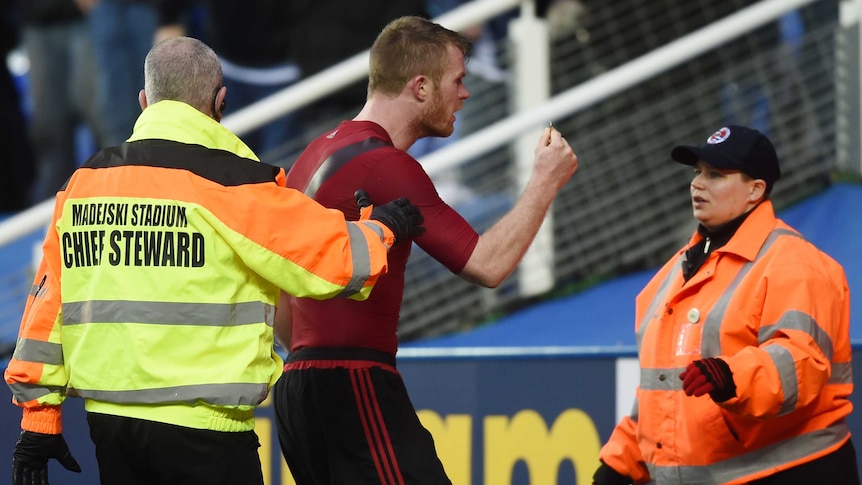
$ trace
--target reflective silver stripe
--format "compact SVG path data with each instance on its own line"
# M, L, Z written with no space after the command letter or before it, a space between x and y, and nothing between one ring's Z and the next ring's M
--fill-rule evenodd
M852 363L832 363L832 370L829 381L829 384L853 384L853 372Z
M52 393L65 394L65 386L48 386L25 383L13 383L8 385L13 395L18 402L25 402L32 401Z
M803 331L811 337L827 358L832 359L834 355L834 350L833 343L829 334L809 315L800 311L791 311L784 314L775 324L761 327L759 331L758 337L761 344L767 341L780 331L787 329Z
M784 314L776 324L767 326L761 328L758 337L761 344L767 341L780 331L788 329L803 331L811 337L827 358L831 361L834 356L834 348L832 340L828 334L811 316L799 311L792 311ZM785 401L779 414L784 414L795 409L798 397L798 385L795 364L789 351L781 347L783 351L780 356L775 348L780 346L775 345L766 347L779 371L785 395ZM850 373L848 383L852 381L852 368L848 366ZM847 378L849 376L843 375L837 379ZM833 365L833 378L836 369ZM846 368L841 372L848 372Z
M682 477L688 467L660 467L650 463L646 463L650 476L653 481L649 483L658 483L662 485L686 485ZM700 482L693 482L702 484L713 483L719 483L702 481Z
M847 438L849 431L847 423L843 420L825 429L815 431L770 445L748 453L730 458L711 465L703 466L689 466L681 467L657 466L651 463L647 464L651 477L656 484L667 485L714 484L725 483L766 470L791 463L837 445Z
M664 298L668 291L671 283L680 271L681 265L684 258L684 253L679 256L677 260L672 266L667 277L661 284L656 294L645 313L636 333L638 353L640 354L642 340L649 322L657 310L660 303Z
M380 226L374 223L370 223L367 221L358 221L355 223L360 223L366 227L367 227L373 231L374 231L382 240L384 236L384 232Z
M260 323L264 322L271 327L274 319L274 306L263 302L250 302L226 304L218 303L186 303L116 300L93 300L91 301L66 303L62 304L63 325L73 325L91 323L143 323L169 325L193 325L225 327Z
M643 390L649 390L672 391L682 389L682 381L677 377L685 368L651 368L647 369L641 369L639 386Z
M722 355L719 336L721 325L729 303L739 285L753 266L768 250L781 235L790 235L801 237L798 233L784 229L775 229L769 235L753 261L747 262L742 266L733 280L710 311L704 322L704 326L702 330L701 353L703 357L714 357Z
M347 226L352 255L353 272L349 283L339 295L341 297L349 297L361 291L365 282L370 276L371 267L370 256L370 249L361 228L356 225L358 223L347 222ZM373 223L367 225L379 230Z
M59 344L24 338L19 338L16 343L16 346L12 357L22 361L39 363L51 365L62 365L64 361L62 346Z
M778 415L787 414L795 409L798 399L798 382L796 372L796 367L792 353L786 347L776 344L764 346L765 352L769 355L778 372L784 396L784 400Z
M241 383L224 383L220 384L205 384L148 389L117 391L68 388L67 395L71 397L81 397L106 402L125 404L144 404L187 403L194 404L198 401L203 401L213 405L232 406L244 405L255 406L261 403L266 398L269 384Z
M714 357L722 355L720 336L721 326L730 301L741 283L753 267L780 237L786 235L801 237L798 233L785 229L776 229L771 232L753 261L745 263L710 311L705 320L702 332L701 351L703 357ZM816 323L810 316L800 312L788 312L774 324L760 327L758 341L762 345L782 329L793 329L805 331L820 345L824 353L831 359L833 354L833 347L831 339ZM784 393L784 400L779 414L783 415L794 410L798 400L798 384L795 365L792 355L786 348L776 345L770 345L765 348L779 373Z

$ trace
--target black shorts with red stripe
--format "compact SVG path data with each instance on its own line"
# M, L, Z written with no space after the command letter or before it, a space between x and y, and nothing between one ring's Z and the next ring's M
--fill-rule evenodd
M285 371L273 389L277 429L282 452L297 485L359 484L364 485L436 485L451 484L437 455L432 436L422 425L409 398L401 376L396 369L394 356L374 350L350 348L305 348L290 354Z

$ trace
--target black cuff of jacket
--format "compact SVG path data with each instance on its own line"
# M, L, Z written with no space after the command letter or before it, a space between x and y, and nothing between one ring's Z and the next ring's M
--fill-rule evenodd
M626 476L621 474L606 464L602 461L600 466L593 475L593 485L632 485L632 479Z

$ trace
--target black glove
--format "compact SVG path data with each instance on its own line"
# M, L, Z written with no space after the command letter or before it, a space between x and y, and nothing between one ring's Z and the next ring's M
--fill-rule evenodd
M45 434L26 431L22 431L13 453L12 480L12 485L48 485L48 460L54 458L66 469L77 473L81 473L81 468L70 452L66 442L61 434Z
M417 237L424 233L425 228L420 226L425 220L418 208L410 203L407 198L400 198L383 205L372 207L369 219L377 220L385 225L394 233L396 244L405 240ZM373 206L370 198L365 190L359 189L354 194L356 202L360 210L360 214L364 213L363 209Z
M621 474L606 464L602 461L600 466L593 475L593 485L631 485L633 481L632 479Z
M686 395L698 397L708 393L714 402L723 402L736 396L736 387L733 381L732 373L728 365L724 360L717 358L707 358L691 362L680 375Z

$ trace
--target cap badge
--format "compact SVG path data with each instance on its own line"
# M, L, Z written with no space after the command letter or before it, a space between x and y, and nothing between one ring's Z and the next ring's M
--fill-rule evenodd
M731 134L730 129L726 127L723 127L717 131L710 136L707 140L707 144L717 144L725 141Z

